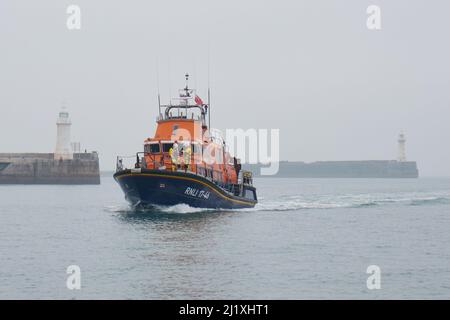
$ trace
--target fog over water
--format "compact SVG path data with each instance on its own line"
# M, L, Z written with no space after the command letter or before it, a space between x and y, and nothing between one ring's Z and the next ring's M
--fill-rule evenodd
M99 0L42 1L1 0L0 8L0 152L52 152L55 144L56 117L64 100L71 115L73 140L82 142L82 148L99 151L102 170L113 170L116 154L131 154L142 149L143 139L154 134L157 111L157 65L159 70L159 84L163 102L184 84L184 73L189 72L200 96L205 100L208 84L208 50L210 58L210 82L212 94L212 125L218 128L280 128L281 159L310 161L333 160L395 159L397 155L397 136L403 129L407 138L407 158L417 161L422 176L450 175L450 151L445 144L450 138L449 43L446 39L450 25L448 1L327 0L303 1L157 1L123 1ZM373 4L380 6L382 29L374 32L366 28L367 7ZM67 6L75 4L81 8L81 30L67 30Z

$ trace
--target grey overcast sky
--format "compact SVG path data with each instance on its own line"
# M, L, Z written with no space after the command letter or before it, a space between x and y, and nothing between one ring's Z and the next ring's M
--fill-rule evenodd
M142 141L154 133L157 113L157 91L156 70L158 65L162 99L167 101L169 93L184 85L183 74L189 72L202 97L206 97L209 42L213 126L219 128L280 128L281 159L306 161L334 160L396 159L397 154L396 137L402 129L407 137L407 159L418 161L422 176L450 175L450 125L450 40L450 1L446 0L276 0L176 1L120 0L0 0L0 152L52 152L55 144L56 118L64 100L72 117L72 140L81 142L83 148L100 152L102 170L113 170L116 154L131 154L142 149ZM381 30L376 31L366 29L367 7L373 4L381 6ZM67 7L72 3L81 7L81 30L67 30Z

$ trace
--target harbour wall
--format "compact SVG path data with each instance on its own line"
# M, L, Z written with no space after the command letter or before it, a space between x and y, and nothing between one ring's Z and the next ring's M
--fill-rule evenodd
M54 160L54 153L0 153L0 184L100 184L99 158L97 153L94 152L90 153L75 153L72 160Z
M407 161L401 162L393 160L368 160L366 161L321 161L309 163L293 161L280 161L278 173L275 175L261 177L289 177L312 178L418 178L419 172L416 161ZM255 176L261 176L260 169L263 167L268 167L268 165L256 164L246 164L242 166L244 170L252 171Z

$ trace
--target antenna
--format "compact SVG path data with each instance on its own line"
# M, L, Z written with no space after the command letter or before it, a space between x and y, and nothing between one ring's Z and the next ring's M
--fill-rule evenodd
M198 89L197 82L197 73L196 60L194 56L193 60L195 61L193 61L194 67L193 65L194 71L194 89Z
M187 72L185 75L186 85L185 89L187 92L188 88L189 75Z
M189 91L188 80L189 82L189 75L187 72L185 75L186 84L185 89L185 114L187 119L188 109L189 100L188 100L190 96Z
M207 54L208 54L207 59L208 66L207 67L207 71L208 89L210 88L210 41L208 41Z
M160 91L159 74L159 67L158 56L156 59L156 73L157 87L158 101L159 115L161 115L161 108L160 95Z
M210 117L211 109L210 90L210 41L208 41L208 49L207 51L208 55L207 60L208 66L207 70L208 74L207 76L208 82L208 128L210 132L211 130L211 115Z
M208 88L208 128L210 132L211 130L211 121L210 112L211 108L210 101L210 88Z
M169 98L169 104L171 104L171 96L172 98L171 91L171 82L170 69L171 71L170 66L170 57L168 57L168 82Z
M158 103L159 113L159 117L161 117L162 116L161 109L160 95L158 92Z

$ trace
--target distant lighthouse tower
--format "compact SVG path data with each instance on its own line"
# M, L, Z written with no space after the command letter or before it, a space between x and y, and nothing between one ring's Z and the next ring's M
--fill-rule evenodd
M73 154L71 148L71 122L69 117L69 113L65 109L65 107L63 107L56 122L57 126L57 138L56 147L54 155L54 160L68 160L73 159Z
M405 146L406 140L405 136L403 132L402 131L399 135L398 140L398 161L400 162L404 162L406 161L406 157Z

